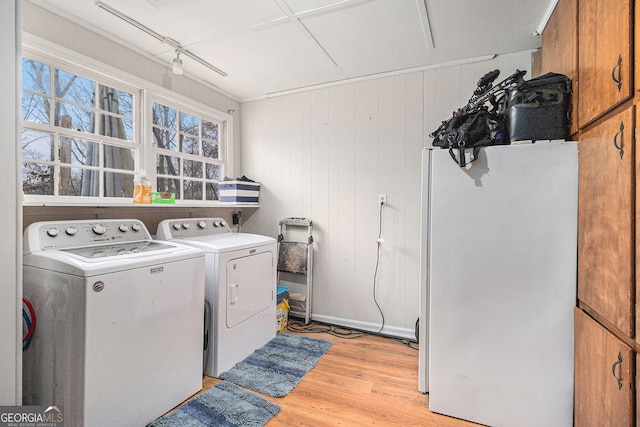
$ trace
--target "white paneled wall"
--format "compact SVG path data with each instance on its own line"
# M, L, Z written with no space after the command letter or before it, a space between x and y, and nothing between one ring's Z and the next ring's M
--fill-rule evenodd
M18 135L18 83L17 68L19 64L19 50L20 42L19 19L21 8L20 2L11 0L3 3L3 12L0 16L0 54L3 59L3 71L0 83L0 92L4 95L0 102L0 124L3 155L0 159L0 169L2 173L0 178L3 194L3 207L0 213L0 218L5 226L5 230L0 247L0 269L2 276L0 283L0 396L0 405L5 406L21 405L22 399L21 385L22 345L22 313L21 256L22 250L20 238L21 233L20 198L17 169L19 154L15 142ZM16 223L16 229L10 228Z
M432 144L428 134L469 99L481 75L496 68L501 70L499 81L518 69L530 70L531 54L527 51L497 57L492 60L366 80L296 93L242 104L241 127L241 169L247 177L261 182L260 209L245 222L242 231L277 236L279 219L287 217L308 217L314 222L314 270L313 319L376 331L382 326L382 319L373 297L375 276L375 295L384 315L384 333L412 338L419 311L420 266L419 249L421 149ZM382 211L382 225L377 200L380 193L387 194L388 204ZM380 230L383 238L376 275L378 234Z

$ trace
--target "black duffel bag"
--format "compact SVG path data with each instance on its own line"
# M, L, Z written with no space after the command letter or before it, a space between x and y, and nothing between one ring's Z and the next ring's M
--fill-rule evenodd
M433 146L444 148L448 148L452 158L461 168L477 159L480 147L495 145L506 145L510 143L506 131L504 115L488 111L485 107L468 112L463 112L459 110L449 120L442 122L441 126L429 136L434 137Z
M545 140L568 139L570 131L571 97L572 92L570 79L566 75L554 73L548 73L525 82L509 92L507 104L507 122L509 134L512 141L527 140Z

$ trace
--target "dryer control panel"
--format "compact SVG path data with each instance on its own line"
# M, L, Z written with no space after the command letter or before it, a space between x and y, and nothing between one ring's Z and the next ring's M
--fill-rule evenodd
M218 234L231 233L232 231L230 227L224 219L220 218L186 218L184 219L173 219L161 221L158 225L156 239L163 240L169 240L179 238L188 238Z
M141 221L133 219L93 219L91 220L49 221L37 222L29 225L24 231L24 249L22 253L26 254L36 251L50 249L60 249L93 245L105 243L114 243L131 242L152 239L145 225Z

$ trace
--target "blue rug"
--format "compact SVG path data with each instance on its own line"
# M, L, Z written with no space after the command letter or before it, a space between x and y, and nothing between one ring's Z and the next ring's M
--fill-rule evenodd
M276 337L230 369L220 374L220 378L254 391L273 397L281 397L285 396L298 385L302 377L312 369L329 349L333 343L328 340L284 333L280 333Z
M230 383L224 381L217 384L212 388L173 411L149 424L148 427L201 427L205 426L212 427L216 426L227 427L262 427L280 410L280 406L270 402L262 397L244 390Z

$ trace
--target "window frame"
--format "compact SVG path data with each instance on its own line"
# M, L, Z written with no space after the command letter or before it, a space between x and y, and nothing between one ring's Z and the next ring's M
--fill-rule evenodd
M54 201L62 201L66 204L75 201L101 205L101 201L108 201L107 205L124 204L128 197L85 196L68 196L59 194L60 186L60 173L64 168L99 172L101 176L98 187L98 194L104 194L104 180L103 173L115 172L131 176L132 182L144 148L142 138L142 107L143 90L125 82L102 75L39 53L22 51L21 62L26 58L43 64L49 67L50 93L46 95L34 93L49 99L51 104L69 101L59 97L53 90L54 68L91 81L95 85L94 90L99 90L100 86L106 86L126 91L132 95L132 117L131 140L102 135L99 130L94 133L58 126L52 116L53 108L48 111L49 123L33 122L21 119L20 129L46 133L53 135L53 144L54 158L48 161L42 160L31 162L21 157L20 170L27 163L35 163L48 166L54 169L54 175L59 176L53 178L52 182L55 186L51 195L24 194L24 202L35 202L39 204L50 204ZM84 141L96 143L99 148L100 164L96 166L92 165L79 166L62 162L60 158L60 143L62 138L68 138L74 141ZM113 169L104 165L105 146L135 150L133 158L134 170L118 169ZM92 107L82 106L80 107L94 112L94 126L98 129L99 117L104 112L96 102ZM29 91L25 92L21 84L20 93L32 93Z
M168 155L179 158L181 166L179 175L170 178L180 181L180 202L185 203L206 203L219 202L219 200L206 200L184 199L184 180L204 182L203 197L206 197L206 183L215 181L206 178L206 163L219 165L221 169L219 183L229 172L230 166L229 153L231 145L229 138L231 127L229 123L231 116L215 110L198 108L194 103L190 105L157 92L153 92L147 98L146 111L145 116L149 118L148 134L149 156L147 156L145 164L148 177L155 189L158 177L156 160L158 155ZM207 158L201 154L191 154L180 151L180 132L176 128L176 136L178 149L174 151L153 146L153 106L155 102L176 110L176 121L179 122L179 113L186 113L198 117L199 121L206 120L218 124L218 146L219 154L218 159ZM202 178L191 178L185 176L182 166L184 160L191 160L203 163ZM202 142L202 136L197 137ZM175 201L178 202L178 194Z
M145 168L155 190L156 184L155 148L152 139L152 106L154 101L180 107L182 111L195 113L201 117L214 119L221 123L219 145L221 159L223 163L222 174L233 175L233 116L210 106L126 72L122 70L35 36L24 33L20 63L24 57L41 62L51 67L51 73L54 67L119 89L128 90L132 89L137 105L134 109L134 142L96 135L93 139L90 134L71 130L75 137L93 140L99 138L113 140L136 150L134 173L138 173L140 169ZM46 195L32 195L24 194L23 199L23 206L142 206L132 204L132 198ZM176 200L175 205L209 207L234 205L216 200ZM22 84L20 84L19 93L20 107L22 100ZM28 128L34 128L34 122L24 122L29 124ZM19 121L20 129L24 128L22 119ZM22 186L22 173L20 172L20 185ZM157 206L167 207L172 205L162 204ZM23 162L21 157L20 166L21 171Z

